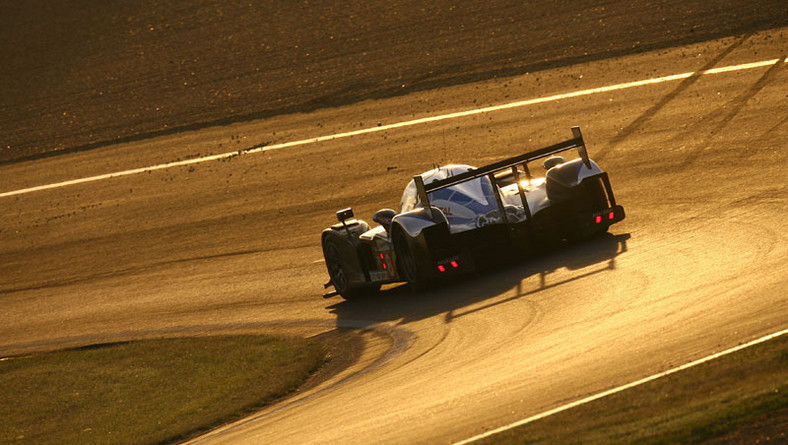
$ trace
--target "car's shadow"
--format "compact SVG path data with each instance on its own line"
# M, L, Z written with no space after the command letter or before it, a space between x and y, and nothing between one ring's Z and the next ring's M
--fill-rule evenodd
M382 290L379 294L362 299L346 300L333 300L327 309L337 316L337 326L344 327L350 326L361 327L387 321L395 321L400 325L446 313L496 297L519 285L523 280L532 276L539 276L539 285L530 290L518 292L516 296L508 299L524 298L552 288L596 274L604 273L616 269L615 258L626 251L629 234L614 235L607 234L578 243L559 245L526 259L501 264L493 270L481 273L459 277L454 281L441 283L426 291L414 292L405 284ZM547 279L549 274L562 268L578 272L569 278L556 282ZM600 267L587 270L593 264Z

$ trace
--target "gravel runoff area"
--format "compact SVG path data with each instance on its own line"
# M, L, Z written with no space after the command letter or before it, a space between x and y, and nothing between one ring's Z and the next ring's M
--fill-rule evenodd
M0 97L0 163L66 150L83 149L201 127L332 106L478 80L695 42L788 24L788 11L781 0L738 1L720 0L657 0L646 4L615 1L506 1L471 2L400 0L381 2L242 1L194 0L95 3L87 0L28 0L23 2L1 1L0 31L3 65L0 75L3 93Z

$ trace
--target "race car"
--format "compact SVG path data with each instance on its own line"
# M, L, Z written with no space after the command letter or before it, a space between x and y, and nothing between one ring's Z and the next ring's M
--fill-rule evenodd
M383 208L371 218L379 225L372 228L363 220L354 219L352 207L337 211L338 222L322 231L322 244L325 262L330 279L323 287L335 289L323 297L337 295L351 299L373 294L386 283L407 282L413 289L422 289L444 277L475 271L482 265L507 253L525 254L550 242L581 239L602 233L625 218L624 208L616 203L608 175L588 155L579 127L572 127L572 139L478 168L466 165L449 165L435 168L413 178L404 189L398 211ZM534 176L528 164L543 158L544 176ZM580 157L568 161L557 154L574 149Z

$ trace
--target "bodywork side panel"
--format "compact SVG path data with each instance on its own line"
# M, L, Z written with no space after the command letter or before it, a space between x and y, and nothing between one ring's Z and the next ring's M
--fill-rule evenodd
M400 214L395 216L392 221L392 225L396 224L402 228L410 237L417 238L423 230L437 225L444 224L448 225L446 218L441 210L432 206L432 213L423 208L418 208L409 212Z

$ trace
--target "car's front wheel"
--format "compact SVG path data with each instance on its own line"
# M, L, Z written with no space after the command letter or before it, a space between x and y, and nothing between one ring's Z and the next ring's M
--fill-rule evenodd
M333 285L337 293L347 300L355 299L376 293L380 287L379 285L370 285L352 286L348 274L349 269L340 254L340 250L338 244L341 241L328 237L324 242L324 256L327 269Z

